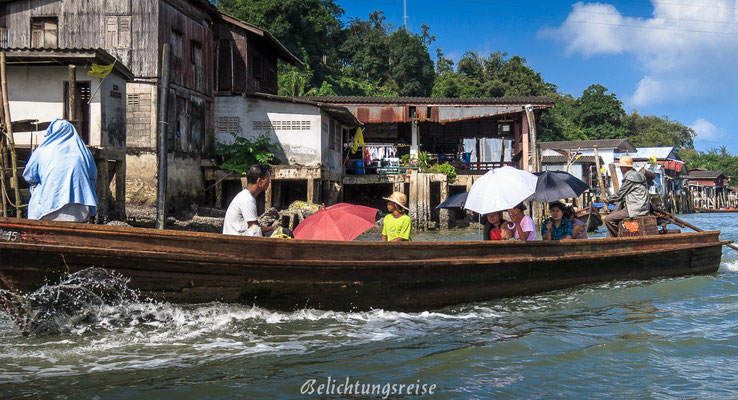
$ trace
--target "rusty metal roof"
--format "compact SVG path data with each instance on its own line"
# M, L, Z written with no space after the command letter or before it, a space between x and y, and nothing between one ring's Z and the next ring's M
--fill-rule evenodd
M544 97L509 97L487 98L441 98L419 97L381 97L359 96L316 96L312 97L306 97L307 99L320 102L340 104L356 104L369 105L373 104L382 105L525 105L529 104L541 106L553 107L555 103L552 99Z
M8 65L62 65L88 63L94 62L103 65L108 65L114 63L114 69L125 78L131 81L134 77L131 71L121 62L115 62L116 58L103 49L83 48L5 48Z

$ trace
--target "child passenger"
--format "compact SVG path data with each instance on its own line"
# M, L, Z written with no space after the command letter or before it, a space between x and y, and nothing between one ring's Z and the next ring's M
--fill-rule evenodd
M400 192L394 192L388 197L382 199L387 200L387 209L391 214L385 216L383 223L383 227L381 241L411 241L411 233L412 221L410 217L404 213L404 210L408 210L406 206L407 196Z

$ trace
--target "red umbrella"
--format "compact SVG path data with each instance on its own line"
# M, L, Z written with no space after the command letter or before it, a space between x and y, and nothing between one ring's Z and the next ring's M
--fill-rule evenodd
M350 241L354 239L359 235L375 225L375 219L378 209L369 207L344 203L339 203L326 208L322 208L312 215L301 222L294 230L294 237L298 239L329 240Z

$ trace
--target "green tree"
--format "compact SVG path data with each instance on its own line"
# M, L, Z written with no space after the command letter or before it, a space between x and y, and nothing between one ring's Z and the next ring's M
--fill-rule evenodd
M668 116L659 117L651 115L642 116L635 110L630 114L623 116L623 122L628 132L628 138L633 145L637 147L648 147L671 146L689 148L693 148L696 133L693 129L682 124L676 121L672 121Z
M357 18L351 19L347 27L341 33L341 43L338 50L339 61L341 66L341 75L358 80L370 80L379 85L384 84L389 77L388 56L388 37L384 23L386 18L381 11L375 11L369 15L369 21L363 21Z
M436 50L436 71L439 76L446 73L453 72L453 68L454 64L453 60L445 58L442 48L438 47Z
M389 61L390 75L399 89L399 96L430 96L435 76L433 62L430 57L429 53L420 36L412 34L401 29L389 35Z
M577 122L582 129L585 137L589 139L604 139L625 138L627 135L627 130L623 123L622 119L625 113L621 102L614 93L607 94L608 89L601 85L597 84L593 84L587 88L577 102L578 108Z

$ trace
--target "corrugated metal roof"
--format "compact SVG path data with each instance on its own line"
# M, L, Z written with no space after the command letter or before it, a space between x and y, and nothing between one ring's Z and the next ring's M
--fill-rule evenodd
M568 162L567 156L560 155L556 156L552 155L544 155L542 158L542 163L551 164L564 164ZM595 164L596 160L594 155L583 155L576 159L573 163L576 164L576 163L583 164L581 163ZM603 166L604 162L600 156L600 161Z
M688 178L693 179L716 179L722 176L725 178L727 178L722 171L706 171L694 170L689 172Z
M664 160L668 159L670 154L674 149L674 147L639 147L635 153L629 155L635 160L644 160L649 159L653 156L655 156L657 160Z
M39 62L51 64L65 65L83 60L89 62L94 62L106 65L114 63L114 69L129 80L134 78L132 73L122 62L115 62L116 58L103 49L99 48L29 48L7 48L3 50L6 52L7 61L9 65L39 65Z
M604 139L600 140L591 140L567 141L539 142L541 149L562 149L569 150L582 149L582 150L589 149L593 149L596 145L598 149L613 149L625 152L635 152L636 148L626 139Z
M346 107L322 104L314 101L308 100L304 97L299 97L281 96L258 92L245 92L242 96L254 98L259 98L272 101L312 105L318 107L346 126L351 128L363 125ZM230 95L233 96L241 96L241 94L236 95ZM216 95L222 97L226 97L228 96Z
M381 97L359 96L315 96L306 98L314 101L330 103L351 104L380 104L384 105L391 104L414 105L525 105L530 104L540 106L547 108L553 107L555 103L552 99L544 97L511 97L489 98L441 98L419 97Z

